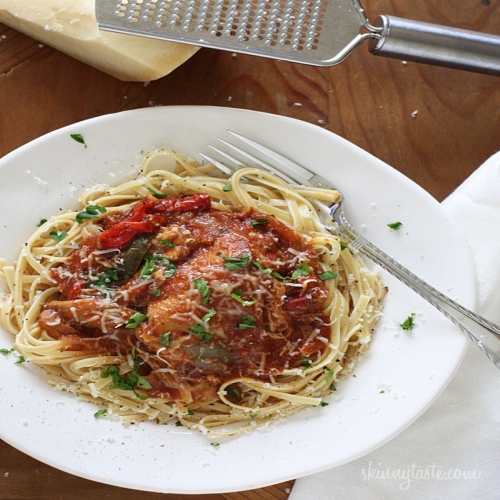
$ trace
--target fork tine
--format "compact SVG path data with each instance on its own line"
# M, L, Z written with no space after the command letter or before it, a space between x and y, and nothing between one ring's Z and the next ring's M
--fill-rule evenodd
M229 176L240 169L249 167L249 166L230 154L212 145L208 145L208 147L219 155L231 162L234 166L217 160L212 156L199 152L199 156L210 163L225 174ZM295 181L283 173L241 149L234 145L220 138L217 140L224 144L226 147L239 153L244 157L250 160L264 170L272 173L280 177L287 182L291 183L295 183Z
M226 152L216 147L209 145L208 147L223 157L232 162L235 166L229 166L218 161L212 157L203 153L197 153L203 158L208 161L214 166L229 176L240 169L249 167L249 166ZM234 145L222 139L218 138L219 141L232 150L236 151L248 159L257 164L260 168L277 176L289 183L295 183L297 182L282 172L274 168L270 165L262 161Z
M208 144L208 147L219 155L230 161L232 165L219 161L204 153L199 153L201 157L210 162L217 168L227 175L231 175L239 169L247 167L260 168L275 175L290 184L296 184L320 188L328 190L337 190L326 179L302 166L279 153L242 135L231 130L226 132L257 152L259 156L250 153L246 150L222 138L217 139L224 147L237 155L235 156L221 149ZM240 161L236 156L250 160L249 164ZM263 157L266 158L267 162L259 159Z
M233 163L236 167L228 166L226 167L229 168L234 171L238 170L241 168L247 167L247 165L228 153L212 145L209 145L208 147ZM220 139L216 139L222 142L226 142Z
M227 130L228 133L262 154L279 165L284 166L292 175L295 182L302 184L307 184L315 175L295 162L275 151L242 135L231 130ZM222 142L229 145L242 154L256 161L266 168L270 167L266 164L240 149L233 146L226 142L219 139Z
M296 184L297 180L287 175L283 172L277 169L253 155L228 141L219 138L217 140L233 151L234 151L253 163L257 166L271 173L292 184ZM243 141L258 151L265 154L266 152L259 149L255 146L261 146L257 143L252 144L249 142L254 142L249 139L247 141ZM245 139L247 138L229 130L228 132L236 137ZM248 166L238 160L232 159L241 166ZM231 156L223 153L227 157L231 158ZM216 147L211 149L217 149Z
M268 161L272 161L276 166L276 168L227 141L220 139L219 140L235 151L254 161L263 168L274 173L290 183L320 188L324 189L337 190L328 180L274 150L231 130L227 130L227 133L233 136L259 153L260 157L265 157Z
M225 165L211 157L203 153L198 153L201 157L220 170L225 174L229 176L231 176L234 172L235 171L231 169Z

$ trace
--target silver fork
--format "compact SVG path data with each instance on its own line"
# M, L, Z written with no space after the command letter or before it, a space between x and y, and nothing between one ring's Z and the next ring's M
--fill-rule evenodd
M500 370L500 327L456 302L421 279L362 236L351 226L344 214L342 201L328 205L317 203L320 215L327 230L343 238L349 245L385 269L426 300L462 330L486 355ZM203 158L228 175L246 166L258 167L271 172L290 183L323 188L333 188L327 180L269 148L235 132L226 131L246 148L241 147L222 139L217 139L225 148L210 146L208 147L225 160L220 161L207 154L199 153ZM238 156L251 161L251 165L239 160ZM252 150L253 155L247 151Z

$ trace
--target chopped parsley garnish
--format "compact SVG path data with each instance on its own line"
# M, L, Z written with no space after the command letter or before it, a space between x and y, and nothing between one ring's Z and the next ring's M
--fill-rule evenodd
M58 243L68 236L68 233L64 231L51 231L49 234L49 235L54 241Z
M145 263L140 273L140 278L145 279L149 279L155 270L161 265L165 266L167 270L164 275L164 276L168 278L172 277L175 273L177 269L171 262L167 257L160 255L153 255L149 254L145 256Z
M232 293L230 294L232 298L236 300L244 306L249 306L253 305L257 302L255 299L251 298L248 300L243 299L242 296L243 292L242 289L237 289Z
M233 397L240 398L241 396L241 395L239 391L236 387L233 387L227 390L227 395L231 396L229 397Z
M193 281L193 286L199 291L202 298L202 304L207 304L209 300L211 292L208 286L208 283L202 278L198 278L194 280Z
M224 192L228 192L232 191L232 186L231 184L227 184L223 186L222 189Z
M145 399L134 391L135 387L143 389L151 389L151 385L150 382L139 374L139 368L142 363L139 359L135 359L135 346L134 346L131 353L133 366L131 372L122 376L120 373L120 368L115 365L108 366L103 369L100 374L101 378L105 378L112 377L113 383L110 387L110 389L132 390L140 399Z
M151 255L146 255L145 258L145 263L142 269L140 274L140 278L144 279L148 279L157 267L157 260Z
M243 316L241 322L237 326L239 329L256 328L255 320L253 317L249 316Z
M1 349L0 350L0 354L6 356L11 354L15 352L15 349L13 348L9 349L3 348ZM20 355L18 355L15 364L19 364L23 363L27 361L24 356Z
M415 313L411 313L406 319L406 320L401 323L400 325L402 329L408 331L413 329L415 325L414 321Z
M201 319L202 323L198 323L193 326L189 328L189 332L197 335L200 340L205 341L210 341L213 336L211 333L207 332L203 323L207 321L216 314L216 310L212 307L209 312L204 315Z
M216 312L216 310L212 307L208 313L207 313L201 318L202 322L204 322L208 321L211 317L215 316Z
M272 269L274 268L267 268L262 264L256 260L252 260L252 264L254 265L265 274L269 274L274 277L278 279L283 280L287 279L287 277L282 275L277 272Z
M331 384L329 387L329 388L331 391L335 391L337 390L334 384Z
M169 248L173 248L177 245L169 240L161 239L159 241L160 243L165 245Z
M151 296L158 297L162 295L162 293L160 289L156 289L150 292L150 294Z
M159 199L168 197L168 195L152 188L151 187L147 187L148 191L155 197Z
M200 340L204 341L208 341L212 339L213 335L205 330L205 328L201 323L197 323L197 324L189 328L189 332L194 334L197 335Z
M339 241L339 242L341 250L341 251L345 250L348 246L348 243L346 241L342 240Z
M118 273L116 269L107 269L103 275L96 281L95 285L99 287L104 287L114 281L118 281L119 280Z
M277 272L273 270L272 271L270 274L274 277L281 280L285 280L290 278L292 277L286 276L284 276Z
M305 263L300 264L298 268L292 273L291 278L292 279L297 279L301 276L308 275L311 271L311 270L308 264L304 262Z
M77 213L75 219L77 223L82 224L85 220L90 219L95 219L99 218L100 214L104 214L108 211L104 207L97 205L89 205L82 211Z
M137 327L147 320L147 315L139 312L133 314L128 320L125 325L126 328L132 329Z
M216 442L211 442L210 445L216 448L220 446L220 443Z
M262 264L255 260L251 260L252 264L259 268L263 273L269 274L274 277L281 280L293 279L294 280L298 279L301 276L309 275L311 271L309 265L305 262L299 265L297 269L293 272L291 276L284 276L277 272L272 269L274 268L267 268Z
M268 217L259 217L255 220L251 221L251 225L254 227L256 227L267 224L269 220Z
M319 405L319 406L324 407L329 405L329 403L322 401Z
M228 257L222 257L227 262L223 265L225 269L230 270L240 269L248 267L250 260L250 255L247 253L243 253L240 258Z
M264 273L268 274L272 274L273 273L273 269L271 268L267 268L261 263L256 260L252 260L252 264L254 265L260 270Z
M399 221L395 222L386 224L390 228L394 230L396 230L400 229L403 224Z
M309 358L305 356L302 356L301 358L301 362L304 367L303 370L306 370L312 367L312 360Z
M42 218L37 225L37 227L40 227L47 222L47 219L43 218Z
M87 145L82 135L80 134L70 134L70 137L77 142L83 145L84 145L85 148L87 148Z
M379 394L384 394L385 392L385 390L381 390L380 389Z
M167 266L166 264L167 270L164 274L165 277L169 278L173 276L177 270L176 266L170 263Z
M325 378L325 382L328 382L332 380L334 373L335 372L331 369L327 367L325 367L325 371L328 373L326 377Z
M94 418L99 418L99 417L107 415L108 411L107 409L101 409L94 413Z
M324 280L334 279L338 277L338 273L333 271L325 271L325 272L318 274L318 276L321 280L326 281Z
M171 344L170 343L170 339L171 331L169 331L165 333L160 337L159 342L160 343L165 346L165 347L170 348Z

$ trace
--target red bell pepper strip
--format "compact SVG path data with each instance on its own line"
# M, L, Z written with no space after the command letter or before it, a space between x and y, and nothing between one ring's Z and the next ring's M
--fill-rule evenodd
M140 202L132 207L130 215L99 235L99 243L101 248L114 248L123 249L136 235L144 233L151 233L165 221L165 214L169 212L185 212L195 210L201 210L210 208L211 204L210 198L207 193L198 193L192 195L158 200L152 196L147 196Z
M160 225L161 221L157 218L150 215L148 219L143 221L133 221L126 219L102 233L99 237L100 246L104 248L116 248L121 249L125 247L133 238L139 234L152 232Z

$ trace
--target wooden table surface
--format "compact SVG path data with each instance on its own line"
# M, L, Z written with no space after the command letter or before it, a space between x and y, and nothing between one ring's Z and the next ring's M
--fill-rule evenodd
M496 77L372 56L366 46L359 47L346 61L332 68L317 68L204 49L171 74L150 84L121 82L5 26L0 25L0 157L45 133L77 121L119 111L159 105L212 105L264 111L300 119L325 128L347 139L402 172L440 200L444 199L485 160L500 148L500 79ZM293 481L252 491L196 496L142 493L88 481L54 469L0 442L0 499L135 499L274 500L287 499ZM387 14L500 35L500 0L365 0L364 5L370 19L379 14Z

